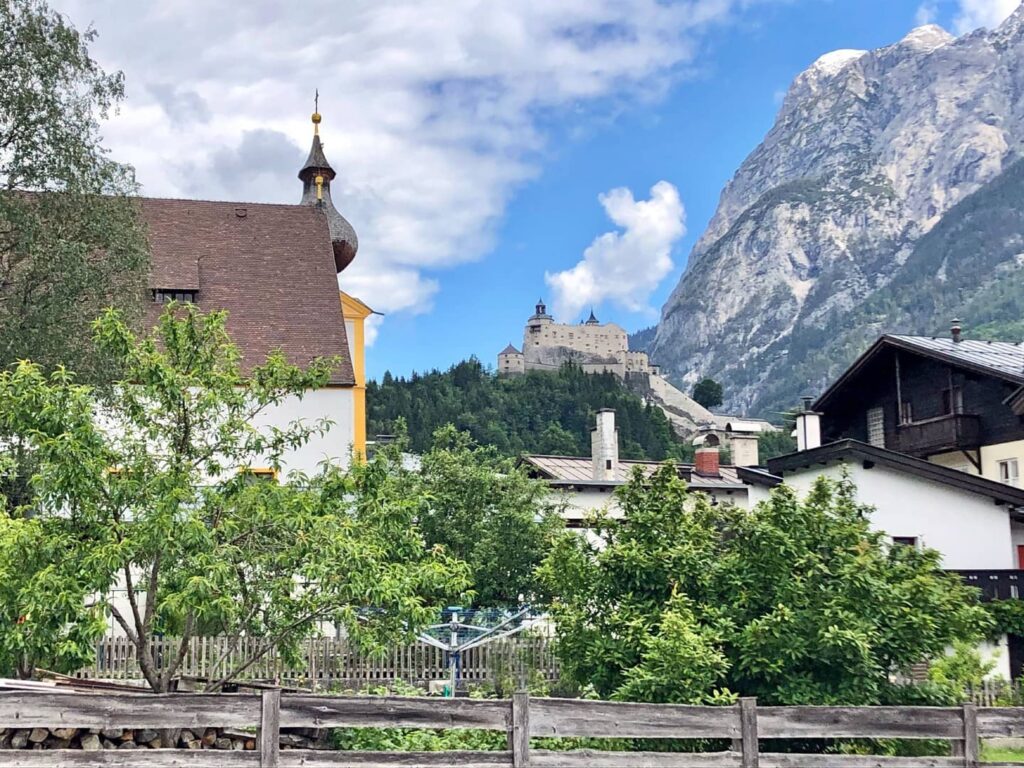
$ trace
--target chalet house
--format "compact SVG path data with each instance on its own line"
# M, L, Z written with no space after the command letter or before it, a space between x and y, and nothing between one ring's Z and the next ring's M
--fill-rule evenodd
M335 424L329 432L286 456L284 470L313 473L324 459L346 463L351 451L365 453L365 379L363 323L371 311L364 303L339 291L338 276L356 256L358 241L354 229L334 207L329 186L336 174L324 155L319 135L320 114L313 114L314 136L308 159L297 174L303 185L301 201L293 205L141 198L140 213L147 228L151 257L147 318L154 325L166 301L194 303L204 310L228 310L227 329L242 355L243 366L249 368L262 362L271 351L280 349L291 363L305 367L315 358L336 357L340 360L325 388L285 402L261 415L259 426L283 425L300 418L311 422L325 417ZM252 468L256 473L271 471L267 468Z
M842 374L813 405L822 415L822 441L850 438L1016 486L1024 456L1024 345L1013 343L964 339L957 323L949 338L883 335Z
M1024 488L1020 488L1018 466L1024 458L1024 348L1017 344L964 339L956 322L949 338L885 335L878 339L813 404L808 397L796 418L797 452L768 461L768 470L799 490L808 490L818 476L849 476L856 485L859 499L874 508L871 525L887 534L895 545L926 546L941 552L945 568L957 571L987 599L1021 597L1024 569ZM1005 677L1017 678L1024 669L1024 639L1011 636L1003 641L997 669Z
M597 511L607 509L612 516L618 513L613 491L627 482L635 468L651 473L661 466L661 462L625 460L619 459L619 441L614 409L602 409L597 414L595 427L592 433L592 451L589 457L554 456L525 454L520 461L532 476L546 481L548 485L565 494L566 508L564 514L568 527L584 527L586 518ZM742 508L751 508L759 501L768 497L770 490L781 481L756 467L721 465L719 459L719 448L717 444L698 448L694 464L678 464L678 472L692 490L704 492L716 503L731 503Z

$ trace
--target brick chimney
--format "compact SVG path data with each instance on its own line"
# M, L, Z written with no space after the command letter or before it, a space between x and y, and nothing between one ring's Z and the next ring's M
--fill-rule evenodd
M796 414L796 426L795 433L798 451L810 450L821 446L821 440L820 413L812 410L812 397L803 397L801 410Z
M592 463L593 479L600 481L612 481L617 479L619 463L618 433L615 424L615 410L605 408L598 411L596 415L596 425L592 433Z
M951 322L951 326L950 330L953 343L960 343L962 339L962 331L961 320L954 318Z
M698 448L695 453L695 465L694 470L695 474L704 477L720 477L720 462L719 447L715 445Z

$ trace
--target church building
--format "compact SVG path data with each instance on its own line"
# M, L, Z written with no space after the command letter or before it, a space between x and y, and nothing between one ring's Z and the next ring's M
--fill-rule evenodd
M358 241L354 228L335 207L331 197L331 182L337 175L326 158L319 134L320 113L312 114L314 133L310 152L298 175L303 185L299 204L276 204L145 198L140 200L142 218L147 228L151 257L147 318L154 325L166 301L194 303L204 310L227 310L227 329L242 356L243 367L250 368L263 362L270 352L280 349L291 363L304 367L318 357L337 357L340 361L325 388L282 403L261 417L260 426L283 425L298 419L329 419L335 426L287 456L284 471L314 472L323 459L346 463L352 453L365 454L365 364L363 324L372 310L357 299L339 291L339 276L357 255Z

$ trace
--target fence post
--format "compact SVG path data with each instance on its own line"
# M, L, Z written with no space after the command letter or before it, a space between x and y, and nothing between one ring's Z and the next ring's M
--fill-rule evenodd
M525 691L514 692L511 703L511 726L509 732L509 748L513 756L513 768L526 768L529 764L529 693Z
M963 723L964 729L963 750L964 764L966 768L977 768L980 759L979 752L979 743L977 721L977 705L970 703L963 705Z
M756 697L745 697L740 699L739 704L741 735L741 764L743 768L758 768L759 762L759 752L757 718Z
M262 695L261 718L259 731L260 763L260 768L280 768L280 703L281 693L280 689L265 690Z

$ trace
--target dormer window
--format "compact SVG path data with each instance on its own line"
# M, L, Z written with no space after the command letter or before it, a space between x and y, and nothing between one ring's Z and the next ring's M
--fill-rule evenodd
M152 289L153 303L169 303L173 301L181 303L195 303L197 292L195 289Z

